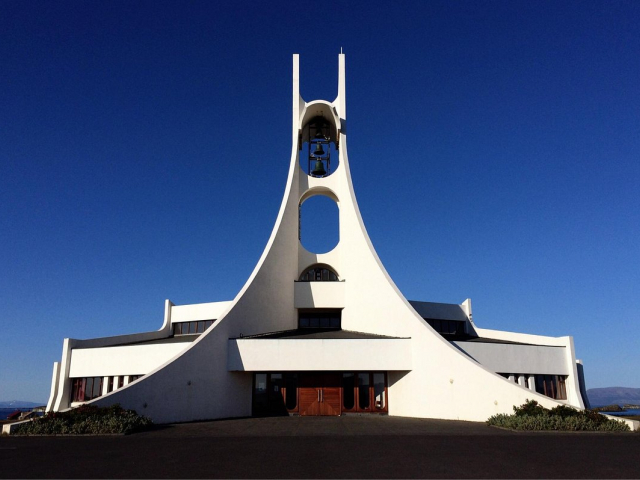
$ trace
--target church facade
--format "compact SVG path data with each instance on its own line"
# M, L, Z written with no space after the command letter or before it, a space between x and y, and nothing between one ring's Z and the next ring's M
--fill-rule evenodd
M48 410L59 411L88 402L102 406L118 403L162 423L258 415L338 415L355 413L482 421L497 413L512 413L512 407L532 399L549 408L562 403L584 409L586 398L580 361L576 361L572 337L549 337L484 329L475 324L469 298L459 305L407 300L385 270L368 235L358 207L349 168L346 125L345 55L339 54L338 97L332 102L321 100L306 102L299 94L298 55L293 56L293 74L291 160L283 200L269 240L250 277L232 301L177 306L166 300L163 326L157 331L88 340L64 339L61 361L54 364ZM339 206L339 242L327 253L311 253L300 243L300 211L302 204L315 196L325 196Z

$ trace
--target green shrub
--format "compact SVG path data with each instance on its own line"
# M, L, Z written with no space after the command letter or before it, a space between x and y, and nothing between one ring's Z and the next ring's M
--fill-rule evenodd
M549 410L549 414L559 416L563 418L580 416L582 412L572 407L564 405L559 405ZM600 415L597 416L604 418Z
M533 416L544 415L548 413L548 410L538 404L538 402L534 400L527 400L524 404L519 407L514 406L513 408L515 416L521 416L528 415Z
M148 428L153 424L151 420L138 414L132 410L127 410L116 404L108 407L100 407L89 405L85 405L63 412L49 412L44 416L33 421L18 426L15 431L15 435L46 435L69 434L128 434Z
M610 419L596 412L588 410L577 410L569 406L561 405L550 410L543 407L533 400L529 400L520 407L514 407L514 415L498 414L491 417L486 421L489 425L518 430L540 431L545 430L574 431L602 431L613 432L630 431L629 426L622 421Z

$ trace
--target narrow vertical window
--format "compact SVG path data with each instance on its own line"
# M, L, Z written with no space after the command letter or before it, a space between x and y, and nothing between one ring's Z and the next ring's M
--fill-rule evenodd
M355 375L352 373L343 373L342 377L343 399L343 410L352 410L355 406Z
M370 377L369 373L358 373L358 406L360 410L369 410L370 406L369 385L370 387Z
M288 410L292 410L296 409L297 405L297 374L291 373L285 375L286 401L286 407Z
M384 410L386 407L386 396L385 373L373 373L373 385L374 405L375 409L380 410Z

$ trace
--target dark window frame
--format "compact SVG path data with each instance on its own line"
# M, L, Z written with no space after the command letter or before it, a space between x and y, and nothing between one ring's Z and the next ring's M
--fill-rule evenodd
M186 322L177 322L173 324L173 336L194 335L198 335L205 332L206 330L210 328L217 319L210 319L208 320L197 320Z
M298 309L298 329L330 329L337 330L341 329L341 317L342 309Z
M438 333L443 336L445 335L450 336L461 336L466 334L465 327L466 329L466 321L424 318L424 320Z
M535 374L535 388L536 392L544 395L550 398L558 400L567 400L566 383L567 376L563 375Z
M298 281L303 282L328 281L331 282L340 281L338 274L330 266L323 264L316 264L306 269L300 276Z

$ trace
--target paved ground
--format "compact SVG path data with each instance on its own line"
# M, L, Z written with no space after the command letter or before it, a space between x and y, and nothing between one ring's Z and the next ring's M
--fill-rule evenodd
M127 436L65 437L0 437L0 478L310 478L640 478L640 434L554 433L516 433L488 427L480 423L414 419L380 416L345 416L341 417L287 417L238 419L166 426L153 431Z

